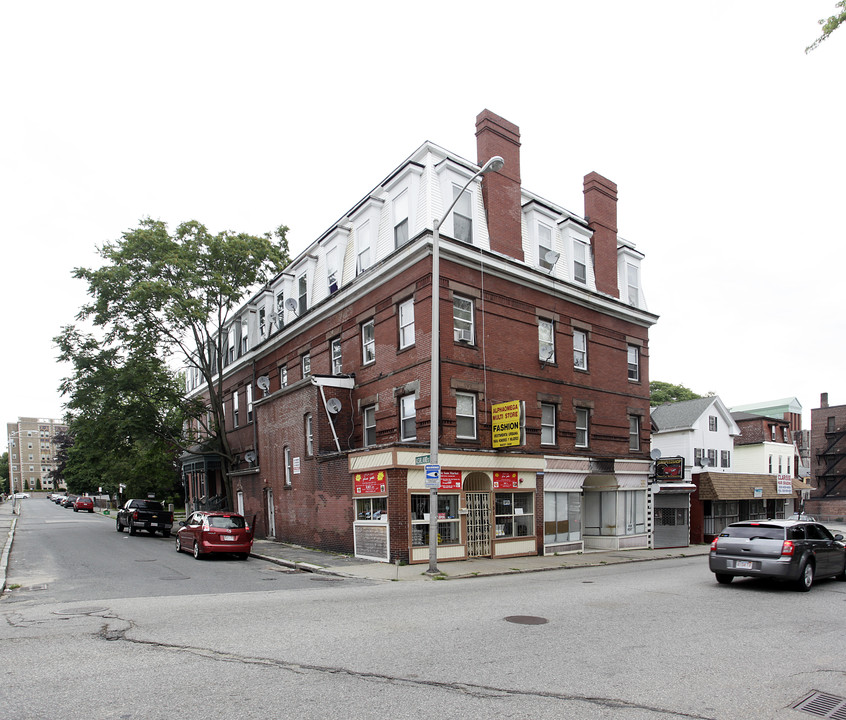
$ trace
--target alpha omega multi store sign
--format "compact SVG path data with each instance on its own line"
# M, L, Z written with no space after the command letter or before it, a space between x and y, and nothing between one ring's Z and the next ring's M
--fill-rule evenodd
M521 445L521 402L516 400L492 405L492 448L516 446Z

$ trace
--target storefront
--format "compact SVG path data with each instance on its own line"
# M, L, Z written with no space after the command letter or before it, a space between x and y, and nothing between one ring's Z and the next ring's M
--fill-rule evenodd
M697 543L710 542L726 525L743 520L749 520L787 518L794 511L799 492L808 486L801 481L791 477L766 474L738 473L704 473L693 473L692 480L696 489L691 498L691 542Z
M542 467L541 458L467 453L441 453L441 478L437 498L438 561L485 557L496 558L538 554L537 523L537 476ZM350 460L355 508L354 535L356 556L389 562L392 549L404 545L410 563L429 562L430 490L426 486L422 455L401 451L352 456ZM384 461L383 467L371 469L373 463Z
M690 545L690 495L697 487L691 483L679 482L662 482L651 485L653 518L653 548L663 548L686 547Z

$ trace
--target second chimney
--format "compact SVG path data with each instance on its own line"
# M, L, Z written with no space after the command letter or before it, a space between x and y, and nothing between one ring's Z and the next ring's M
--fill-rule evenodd
M597 291L619 298L617 271L617 185L594 171L584 177L584 191L585 215L593 234L591 241Z

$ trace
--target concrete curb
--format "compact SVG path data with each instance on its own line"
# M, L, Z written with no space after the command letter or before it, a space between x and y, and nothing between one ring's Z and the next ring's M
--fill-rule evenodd
M14 538L18 518L13 514L10 528L8 532L0 561L0 593L5 592L6 588L7 572L8 562Z

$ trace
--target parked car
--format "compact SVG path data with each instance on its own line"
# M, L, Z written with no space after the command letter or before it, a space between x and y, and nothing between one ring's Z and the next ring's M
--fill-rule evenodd
M59 503L62 507L67 508L72 508L74 503L78 496L74 495L67 495Z
M14 497L17 499L26 499L30 498L30 494L25 492L18 492L20 493L15 493Z
M798 590L809 591L816 578L831 577L846 580L846 550L842 533L834 535L820 523L790 520L739 521L728 526L712 541L709 557L709 567L719 583L728 584L737 576L774 578L794 583Z
M165 509L161 502L153 500L137 499L129 499L118 511L116 517L116 532L122 532L124 528L128 528L130 535L135 535L138 530L144 530L152 534L160 530L164 538L170 536L173 523L173 513Z
M204 555L214 553L233 553L243 560L248 559L253 544L253 532L242 515L228 512L197 511L191 514L186 520L179 523L180 527L176 534L175 546L177 553L186 550L192 552L195 559L199 559Z
M67 496L63 494L56 494L51 498L55 504L60 504L64 501Z
M94 505L92 497L83 496L79 496L73 503L73 508L74 512L79 512L77 511L84 510L94 514Z

